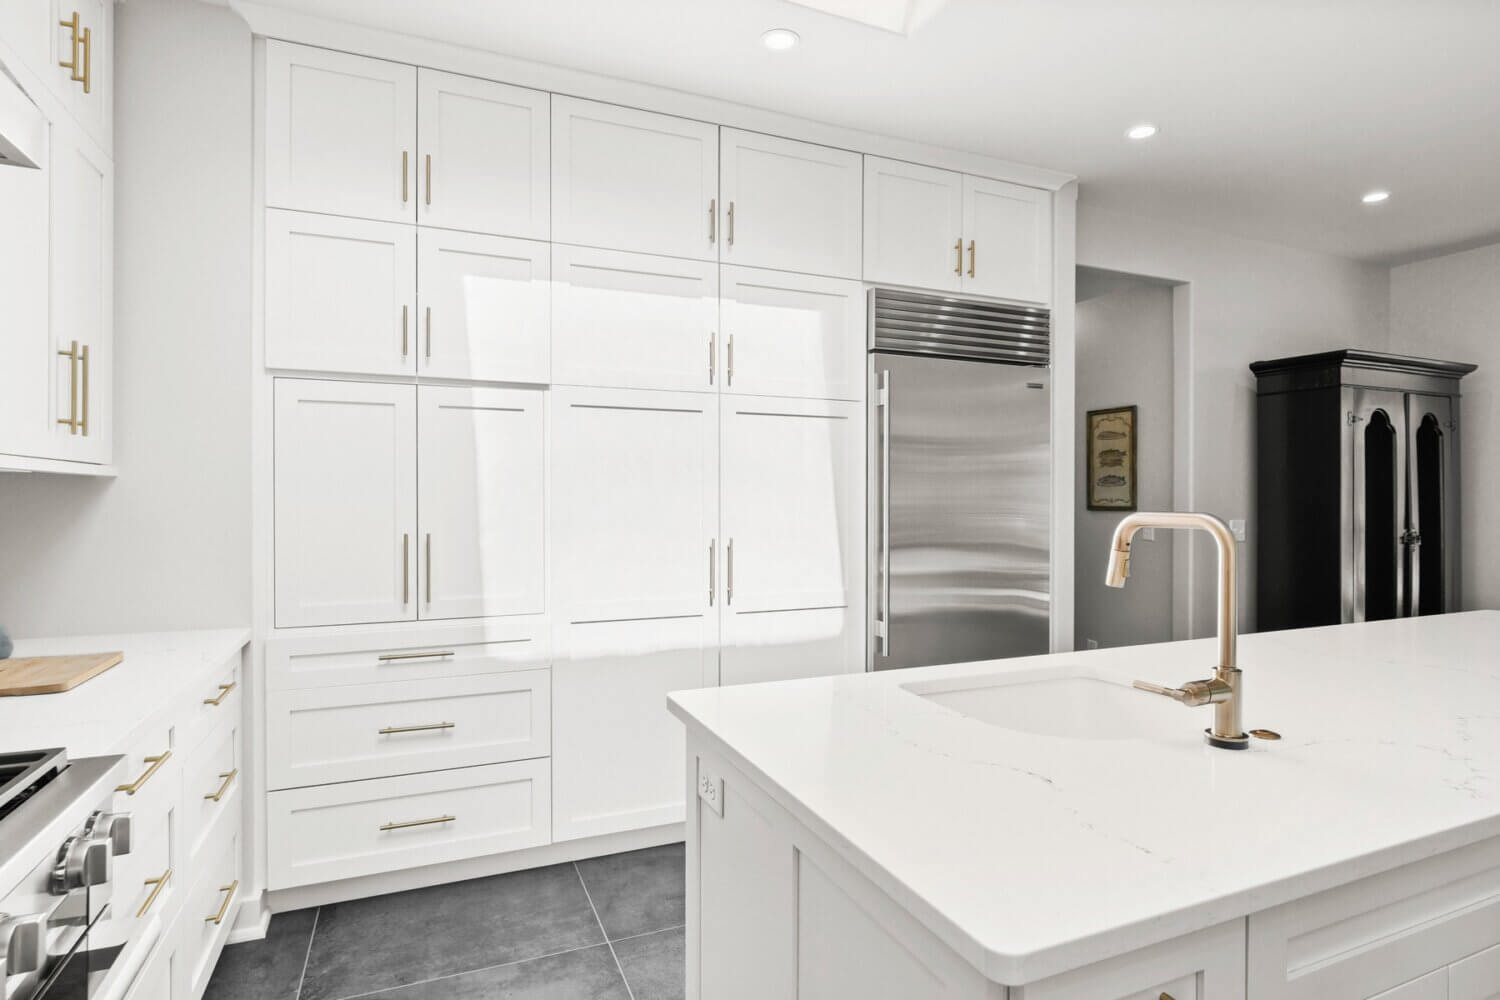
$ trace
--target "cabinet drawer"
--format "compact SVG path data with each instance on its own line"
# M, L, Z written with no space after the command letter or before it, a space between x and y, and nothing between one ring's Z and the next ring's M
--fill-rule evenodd
M1448 1000L1500 1000L1500 946L1494 946L1453 964L1448 970Z
M163 807L141 809L131 804L131 853L114 858L113 889L108 919L89 933L92 947L109 947L119 945L138 936L148 920L156 919L165 924L180 895L178 882L187 874L173 869L172 838L176 807L163 802Z
M268 797L268 887L273 890L488 855L550 843L550 762L540 759L407 776L272 792Z
M182 997L201 997L235 919L235 910L241 896L238 822L226 827L227 834L197 869L175 929L175 995Z
M237 741L238 725L221 728L187 754L183 764L183 798L181 830L182 843L185 847L180 856L187 865L196 866L216 823L224 814L237 811L243 777L240 773L239 749Z
M550 752L550 689L548 669L446 679L273 692L268 701L268 778L271 789L279 789L448 769L545 756Z
M1009 991L1014 1000L1246 1000L1245 963L1245 921L1235 920ZM1249 996L1260 998L1251 990Z
M125 783L118 787L115 805L120 810L133 812L140 811L165 810L174 799L180 778L181 763L178 757L179 749L174 728L162 723L143 732L125 754Z
M444 678L544 667L549 664L549 645L544 621L539 618L522 623L508 622L472 626L367 632L270 640L266 645L267 689L273 691Z
M176 743L187 750L202 743L216 727L228 727L238 724L241 714L242 698L240 664L241 656L237 651L234 656L215 671L205 675L202 681L191 688L180 718Z
M173 975L176 951L172 937L176 929L163 933L141 971L137 974L125 996L125 1000L174 1000L177 995Z

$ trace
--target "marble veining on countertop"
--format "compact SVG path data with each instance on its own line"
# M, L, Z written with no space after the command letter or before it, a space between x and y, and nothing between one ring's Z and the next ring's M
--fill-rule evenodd
M1284 739L1238 752L1209 748L1201 737L1212 710L1169 705L1168 726L1146 739L1068 739L1005 729L967 717L904 689L903 684L1072 665L1113 677L1173 684L1210 675L1217 650L1214 639L676 693L668 699L674 713L959 953L997 982L1021 983L1136 949L1500 833L1500 612L1486 612L1241 636L1238 659L1245 672L1245 724L1279 731Z

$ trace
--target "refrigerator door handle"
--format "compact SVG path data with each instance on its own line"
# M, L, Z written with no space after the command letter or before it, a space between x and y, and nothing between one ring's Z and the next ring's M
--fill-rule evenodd
M890 568L890 459L891 445L890 422L890 370L881 370L877 395L877 407L880 412L879 426L881 475L880 488L880 525L877 558L879 566L880 582L877 613L875 617L875 632L880 656L889 656L891 591Z

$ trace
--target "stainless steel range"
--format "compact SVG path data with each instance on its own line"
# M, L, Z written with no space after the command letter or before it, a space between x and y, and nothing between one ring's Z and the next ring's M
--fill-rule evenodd
M130 852L130 816L111 811L123 757L107 756L70 760L61 748L14 753L0 753L0 999L15 1000L100 1000L120 993L145 955L131 943L107 948L90 948L90 935L109 911L113 857Z

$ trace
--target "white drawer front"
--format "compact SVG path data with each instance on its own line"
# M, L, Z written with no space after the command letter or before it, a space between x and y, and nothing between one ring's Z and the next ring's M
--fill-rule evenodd
M550 842L550 761L539 759L399 777L272 792L268 797L268 888L275 890L540 846Z
M548 669L459 678L273 692L268 700L268 767L270 788L280 789L471 766L546 756L550 751L550 686Z
M270 640L266 645L267 689L273 691L435 679L537 668L549 665L550 657L545 621L538 618L522 622L510 622L460 627L413 629Z
M228 834L206 854L204 862L194 871L195 881L188 891L175 928L176 957L173 962L176 995L183 997L201 997L235 919L236 908L242 896L239 848L238 815L224 828Z
M216 729L233 728L241 717L242 695L240 669L240 655L238 652L216 672L208 675L190 691L190 700L185 703L176 744L189 751L211 737Z
M181 856L188 865L195 866L199 863L210 833L221 816L238 809L243 779L237 741L238 727L231 725L215 731L211 737L189 751L184 761L181 835L186 849Z

